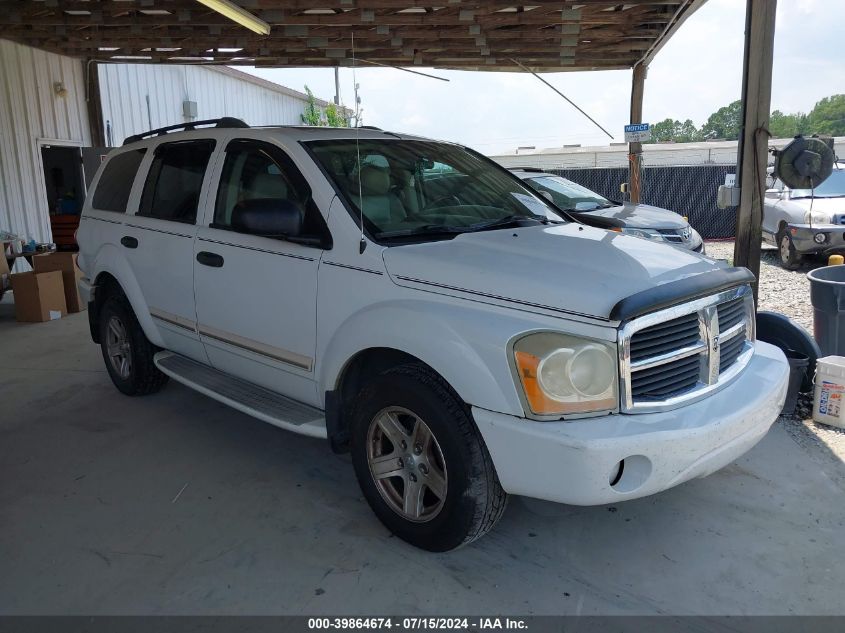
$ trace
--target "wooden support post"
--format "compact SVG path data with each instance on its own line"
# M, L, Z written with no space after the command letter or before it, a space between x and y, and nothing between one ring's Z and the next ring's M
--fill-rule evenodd
M106 143L104 121L103 121L98 68L98 63L92 60L86 60L85 64L86 82L86 103L90 129L92 146L97 147L105 147Z
M633 70L630 110L630 124L642 123L642 117L644 85L647 74L648 66L644 64L637 64ZM629 143L629 177L628 181L630 199L631 203L639 203L641 191L642 143L638 142Z
M748 267L759 279L762 230L763 199L766 179L769 116L770 110L774 37L777 0L747 0L743 81L742 85L743 125L739 141L736 183L741 189L737 218L734 254L734 265ZM757 300L758 283L753 283L755 304Z

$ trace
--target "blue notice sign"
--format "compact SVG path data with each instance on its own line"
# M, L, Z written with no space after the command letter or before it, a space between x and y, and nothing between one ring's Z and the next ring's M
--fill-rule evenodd
M650 128L650 124L646 123L641 123L639 124L630 124L624 126L624 140L627 142L640 142L650 140L651 136Z

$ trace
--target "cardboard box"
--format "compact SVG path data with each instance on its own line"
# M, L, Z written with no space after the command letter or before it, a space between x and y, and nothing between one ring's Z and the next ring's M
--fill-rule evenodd
M30 272L13 274L11 279L15 305L16 319L21 322L42 322L60 318L67 314L62 273L58 271L41 273Z
M33 270L37 273L55 271L60 271L62 274L67 311L71 313L79 312L87 308L79 294L77 282L83 275L77 265L77 253L58 252L33 256Z

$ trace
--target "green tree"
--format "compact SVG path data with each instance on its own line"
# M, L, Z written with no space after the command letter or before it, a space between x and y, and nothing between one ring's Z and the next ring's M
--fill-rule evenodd
M669 118L654 124L651 128L651 143L668 142L692 142L700 139L700 134L693 122L689 119L683 122Z
M326 107L325 112L327 125L333 127L348 127L348 121L335 103L329 103Z
M824 134L836 136L840 136L845 135L845 94L837 94L822 99L816 103L814 108L807 117L807 132L811 134Z
M771 112L770 119L769 128L772 138L789 138L806 133L808 118L804 113L785 114L778 110Z
M726 106L721 108L712 114L704 124L701 129L701 136L705 139L715 139L738 140L742 126L742 105L740 99Z
M325 125L323 118L321 109L317 106L316 99L313 93L307 85L305 85L305 90L307 97L307 102L304 111L301 115L301 120L303 124L311 126L320 126Z

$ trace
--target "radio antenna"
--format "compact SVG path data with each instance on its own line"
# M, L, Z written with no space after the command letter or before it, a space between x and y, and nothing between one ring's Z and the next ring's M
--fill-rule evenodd
M358 96L358 87L356 75L356 59L354 37L354 30L351 34L352 70L355 100L355 135L358 189L359 211L360 215L359 219L360 231L359 254L363 254L366 248L366 243L364 229L364 203L362 189L360 146L359 142L360 130L360 104Z

